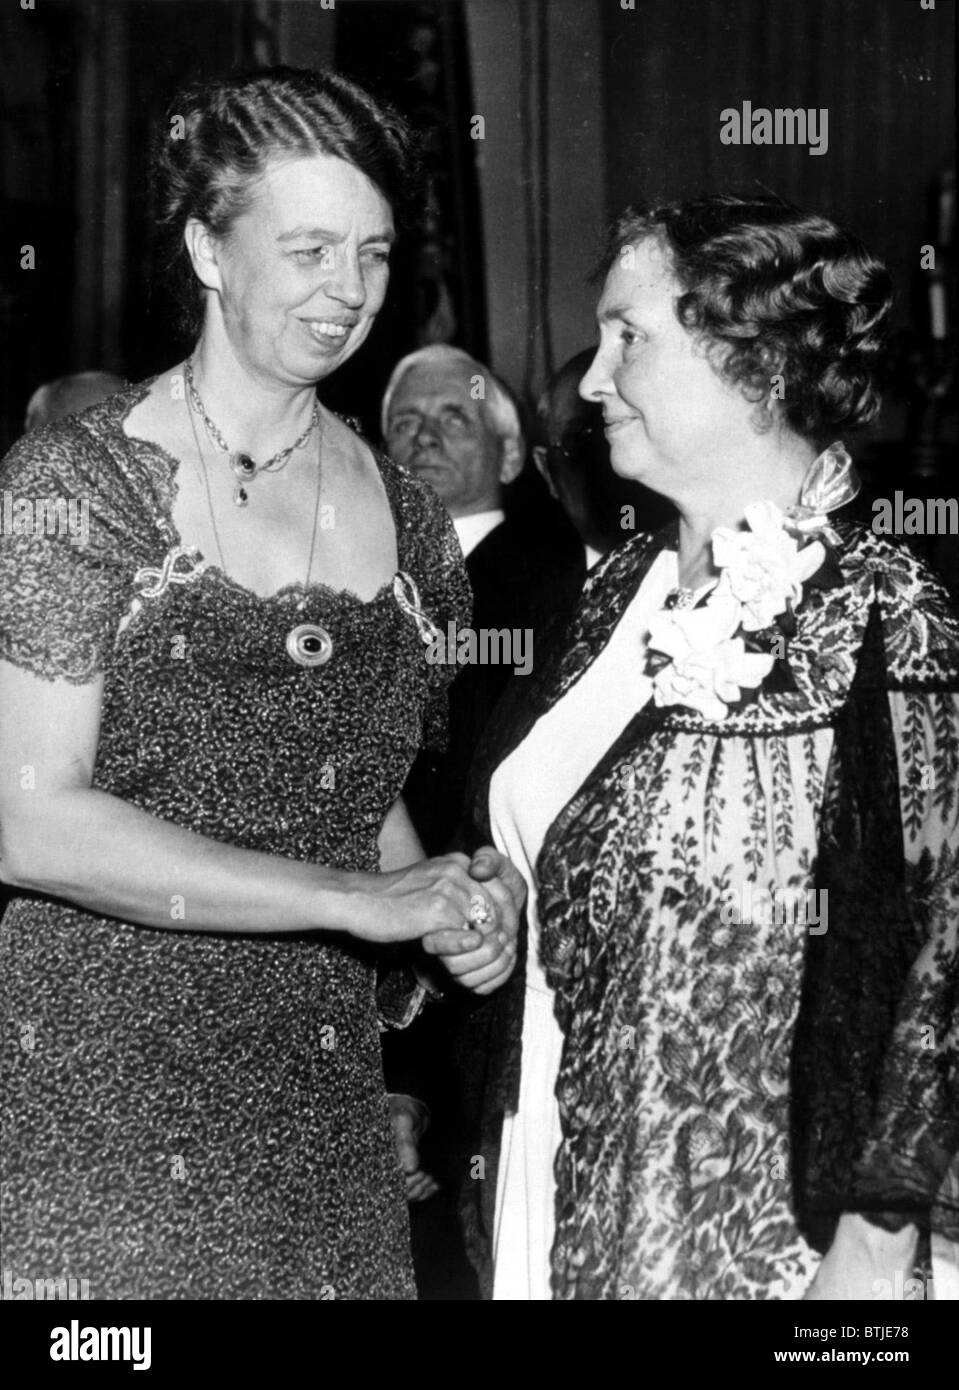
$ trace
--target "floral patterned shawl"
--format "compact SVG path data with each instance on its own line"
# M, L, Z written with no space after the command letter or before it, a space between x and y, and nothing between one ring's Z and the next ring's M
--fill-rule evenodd
M754 1255L743 1252L758 1209L744 1202L742 1230L722 1209L733 1173L760 1130L750 1130L750 1111L781 1107L790 1149L778 1176L790 1185L789 1220L815 1248L825 1249L841 1211L859 1211L892 1228L909 1220L958 1238L959 1196L945 1178L959 1146L957 924L959 920L959 626L942 587L911 553L848 522L840 522L841 583L806 591L789 651L792 688L769 690L719 723L680 707L645 709L632 721L550 828L538 865L543 960L566 1041L557 1088L564 1138L559 1154L554 1293L559 1298L621 1297L622 1281L642 1290L654 1245L676 1243L677 1230L655 1230L656 1193L637 1193L627 1157L643 1139L649 1078L623 1045L657 1012L633 967L653 941L677 971L707 968L674 1030L649 1034L647 1059L660 1077L656 1097L687 1108L660 1166L660 1182L681 1171L669 1194L673 1215L703 1227L702 1249L690 1240L668 1278L683 1296L731 1297L721 1282L730 1263L757 1288L774 1280L775 1222ZM723 833L715 789L729 759L743 763L742 804L763 807L754 841L790 848L796 819L812 805L818 823L813 858L801 866L805 884L829 893L828 932L804 937L800 953L781 967L761 941L752 959L751 997L773 1000L750 1034L737 1005L735 958L746 937L721 931L719 904L730 878L705 866ZM522 691L504 704L476 765L477 824L484 828L486 791L493 769L593 662L669 536L636 538L594 569L567 633ZM519 1091L522 976L488 1008L475 1014L468 1048L486 1047L481 1150L488 1159L486 1183L472 1185L466 1225L481 1266L490 1227L498 1129ZM779 1019L789 1040L788 1084L776 1095L762 1064L763 1032ZM702 1099L707 1053L694 1040L730 1031L721 1071L734 1090ZM723 1229L734 1246L718 1266L708 1248ZM770 786L748 785L749 769L765 759ZM683 818L684 797L704 812Z

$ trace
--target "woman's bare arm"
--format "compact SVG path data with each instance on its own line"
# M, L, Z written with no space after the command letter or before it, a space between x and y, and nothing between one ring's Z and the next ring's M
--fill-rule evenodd
M380 848L380 867L384 873L403 868L425 858L425 852L403 800L399 797L387 814L378 841Z
M79 687L63 681L50 682L0 661L0 874L10 885L64 898L86 909L143 925L193 931L268 933L313 930L345 931L372 940L404 940L463 925L473 886L461 863L452 859L422 862L401 874L349 874L323 865L307 864L220 843L160 819L91 786L99 734L102 680ZM470 933L455 931L470 946Z

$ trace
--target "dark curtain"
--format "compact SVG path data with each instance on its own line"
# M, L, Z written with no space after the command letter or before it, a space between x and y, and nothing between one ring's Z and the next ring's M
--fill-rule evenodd
M22 430L26 401L41 381L71 369L71 337L68 326L75 270L74 248L76 228L74 147L77 113L79 18L76 7L51 0L32 13L8 6L0 17L0 190L3 212L0 221L0 339L4 346L4 364L0 379L0 453L5 452ZM35 269L23 268L24 247L33 247Z
M397 107L422 137L427 198L418 224L395 248L389 296L368 344L323 390L324 401L359 416L368 434L378 434L378 403L392 367L401 356L428 342L449 341L463 347L485 362L488 356L478 185L474 161L476 146L469 134L473 110L464 17L459 0L411 0L367 0L337 9L336 65L339 69Z

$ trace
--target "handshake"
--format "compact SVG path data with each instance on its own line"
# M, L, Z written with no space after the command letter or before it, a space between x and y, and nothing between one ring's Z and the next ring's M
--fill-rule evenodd
M511 861L492 847L483 847L470 860L464 855L452 855L428 862L435 865L446 862L455 871L447 882L455 901L454 912L460 910L460 895L464 888L470 897L464 919L457 925L432 930L421 938L423 950L438 960L459 985L479 995L489 994L508 979L515 965L519 921L526 895L526 884ZM469 876L464 886L458 880L459 872Z
M519 921L526 895L525 881L510 860L489 845L470 856L457 853L422 860L395 871L364 876L362 897L352 905L349 929L362 938L379 943L420 942L425 953L437 959L458 984L480 995L488 994L506 981L514 968Z
M432 892L439 894L443 907L459 920L457 925L437 926L420 937L423 950L441 963L458 984L481 996L490 993L506 981L514 969L519 918L526 898L526 883L510 860L491 847L484 847L469 860L465 855L449 855L413 866L417 870L431 870ZM420 1142L429 1122L429 1111L422 1101L407 1094L390 1094L389 1099L392 1126L400 1167L405 1179L407 1201L412 1203L426 1200L438 1191L438 1181L421 1167ZM433 983L417 970L422 982L432 991ZM408 879L403 886L407 892L413 887Z

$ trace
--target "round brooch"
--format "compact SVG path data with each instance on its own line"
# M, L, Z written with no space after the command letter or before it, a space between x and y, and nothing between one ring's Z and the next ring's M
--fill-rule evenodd
M286 639L286 651L293 662L304 667L317 667L326 663L332 654L333 648L332 639L325 629L320 626L312 624L302 624L291 630Z

